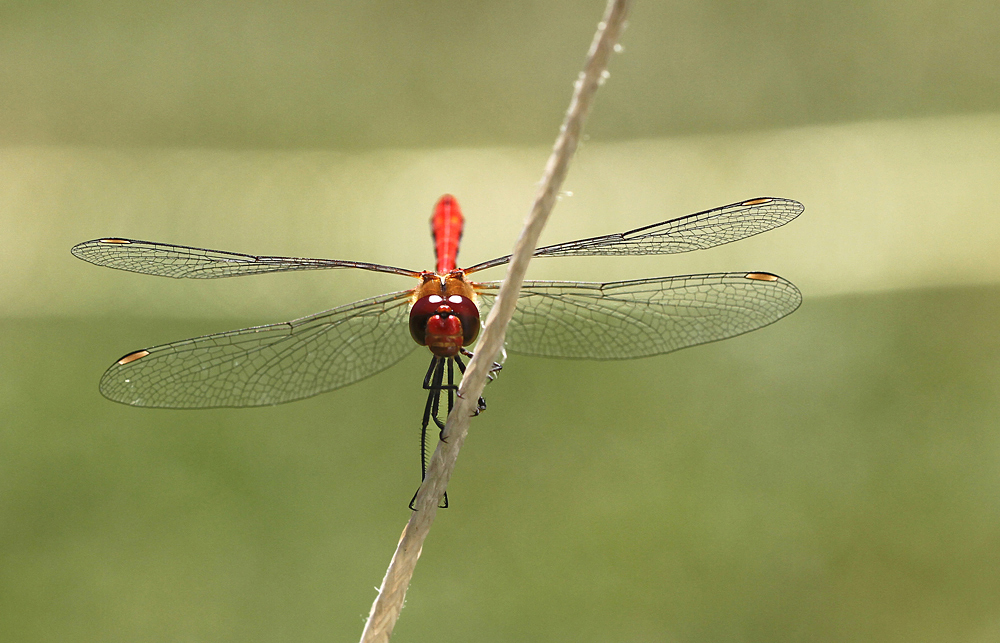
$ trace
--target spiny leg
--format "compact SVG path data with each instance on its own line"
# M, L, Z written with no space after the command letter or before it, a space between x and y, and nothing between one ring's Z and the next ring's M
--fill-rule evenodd
M430 389L430 383L433 376L434 370L437 365L439 357L433 355L430 365L425 374L423 381L422 387L425 391Z
M454 405L454 396L458 387L454 385L454 369L453 360L449 358L445 358L448 364L448 415L450 415ZM447 491L445 491L439 508L448 508L449 504ZM444 424L438 423L439 428L440 426L439 438L442 442L446 442L444 435Z
M454 398L457 388L454 382L454 360L451 358L446 358L448 363L448 383L447 387L448 395L448 409L447 414L449 417L454 405ZM444 435L444 426L439 425L441 429L439 435L439 439L444 442L447 441Z
M444 422L439 418L440 396L443 384L444 368L444 360L439 357L439 366L435 373L432 388L433 403L431 417L440 430L444 430Z
M448 413L450 414L454 405L454 396L456 391L456 387L454 383L454 359L448 359Z
M428 396L423 414L422 421L420 444L421 476L422 481L426 476L426 434L429 421L432 402L432 398L433 390ZM430 389L429 385L437 363L437 358L433 357L424 379L422 387L426 390ZM415 510L414 503L418 492L415 492L408 505L411 510Z
M445 363L445 358L435 357L433 375L430 386L424 386L428 391L428 398L427 405L429 409L429 414L425 411L425 417L422 428L421 450L422 470L422 478L426 475L427 455L426 435L428 424L428 417L433 420L440 430L443 430L443 424L439 418L439 411L440 399Z
M434 389L431 393L433 394L433 406L431 415L435 423L439 428L439 438L446 424L439 419L439 409L441 393L443 386L444 371L446 362L450 365L450 360L447 358L438 358L438 367L436 371L432 385ZM447 492L446 491L438 508L448 508L448 502ZM451 404L447 410L451 412Z
M444 373L444 359L434 356L424 378L422 388L428 391L428 396L423 415L421 431L421 480L425 480L428 461L427 452L427 429L432 417L436 425L443 429L443 425L437 417ZM448 508L447 493L445 493L439 508ZM409 504L409 508L413 511L417 493L416 491Z
M494 361L487 374L488 382L492 382L497 378L503 367L503 363L506 359L506 351L503 347L501 361ZM464 348L460 348L460 353L465 356L471 359L474 355L473 353Z
M440 383L440 373L442 364L437 356L433 356L423 382L422 388L428 391L428 395L422 419L420 453L421 451L421 480L426 476L427 456L426 442L427 430L430 420L432 412L436 413L436 400L440 394L440 390L434 383L435 378Z
M429 392L423 416L421 432L421 480L426 479L427 459L427 429L432 418L439 430L439 439L445 442L444 431L446 424L439 417L441 391L447 389L448 393L448 415L453 410L455 397L459 388L454 382L454 362L458 364L460 372L464 375L467 366L457 354L452 358L433 357L424 378L422 387ZM493 362L488 374L488 381L493 381L502 368L502 362ZM477 416L486 409L486 400L480 396L473 416ZM448 385L443 384L445 359L448 363ZM447 508L449 503L446 491L438 508ZM470 358L474 356L471 352L462 348L460 354ZM413 511L417 493L415 493L409 504L409 508Z
M477 404L477 408L473 414L473 417L477 416L486 409L486 402L484 397L480 396ZM462 360L457 355L453 358L458 365L460 372L464 375L466 367ZM468 352L463 350L466 354Z

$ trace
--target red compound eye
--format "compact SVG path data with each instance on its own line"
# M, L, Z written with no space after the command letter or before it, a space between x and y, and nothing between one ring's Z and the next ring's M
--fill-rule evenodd
M467 346L474 342L477 337L480 330L480 316L478 308L473 301L466 297L459 295L451 295L447 300L448 305L461 322L463 333L463 346Z
M438 295L431 295L419 299L411 308L409 318L409 327L412 338L420 345L426 345L425 336L427 324L430 318L437 314L439 306L444 302L444 298Z

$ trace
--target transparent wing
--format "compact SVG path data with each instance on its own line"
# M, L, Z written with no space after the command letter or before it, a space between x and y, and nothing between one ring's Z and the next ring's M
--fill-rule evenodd
M376 264L336 260L251 255L121 238L105 238L80 243L70 250L76 257L97 265L133 272L176 278L218 278L276 272L324 269L353 268L411 276L418 276L419 272Z
M798 216L805 209L802 204L793 200L769 197L762 197L705 211L620 233L584 239L538 248L533 256L649 255L678 253L709 248L743 239L783 225ZM469 273L508 263L510 255L478 264L465 270Z
M276 404L308 397L353 383L387 368L402 359L417 346L409 335L407 323L410 289L360 301L290 322L249 328L189 339L130 353L111 366L101 379L100 390L109 399L134 406L176 408L244 407Z
M625 359L656 355L735 336L766 326L793 312L801 302L801 295L793 284L771 273L736 272L658 278L602 283L544 281L525 281L506 338L506 349L515 353L550 357L600 359ZM500 282L477 283L484 318L494 301Z

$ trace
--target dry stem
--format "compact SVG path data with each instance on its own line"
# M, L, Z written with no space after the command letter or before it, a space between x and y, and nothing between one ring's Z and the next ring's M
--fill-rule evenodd
M575 90L561 130L547 164L534 204L515 247L508 270L475 352L461 383L456 404L447 421L445 433L448 442L439 442L430 462L426 477L416 497L415 509L403 531L362 635L362 643L387 642L403 605L405 594L427 535L467 434L470 419L485 385L489 368L503 345L505 331L513 313L527 267L543 227L556 201L598 87L603 83L608 62L624 26L630 0L609 0L605 15L596 32L584 68L575 84Z

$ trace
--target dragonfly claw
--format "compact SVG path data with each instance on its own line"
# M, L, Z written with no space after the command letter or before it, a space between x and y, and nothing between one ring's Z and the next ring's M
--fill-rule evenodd
M448 508L448 502L447 491L444 495L437 508L444 509ZM414 494L408 506L411 511L416 511L415 504L416 499L419 492L419 488Z
M503 367L503 364L506 360L506 348L501 348L501 356L499 360L493 362L487 374L487 383L494 381L498 376ZM460 351L462 355L471 359L474 355L473 353L464 348L463 347ZM464 365L463 367L463 374L464 372Z

